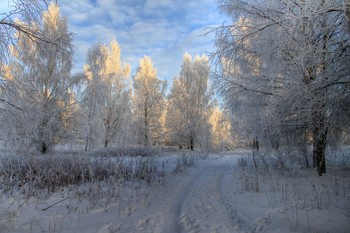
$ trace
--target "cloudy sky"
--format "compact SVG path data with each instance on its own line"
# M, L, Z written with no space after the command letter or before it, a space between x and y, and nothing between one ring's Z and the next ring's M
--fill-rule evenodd
M158 71L158 78L170 80L180 72L183 53L187 52L194 56L197 54L201 55L214 50L213 42L214 34L203 36L209 30L205 28L216 26L222 24L226 19L218 12L216 0L58 0L61 10L61 14L67 17L70 31L74 33L76 51L74 72L82 71L88 49L98 42L108 44L112 39L116 39L120 45L122 50L122 60L131 65L132 72L131 75L135 74L138 65L139 59L145 55L150 56L154 64Z

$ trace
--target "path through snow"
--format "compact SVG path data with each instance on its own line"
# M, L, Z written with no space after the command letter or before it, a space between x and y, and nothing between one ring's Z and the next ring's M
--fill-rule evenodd
M183 173L177 174L167 181L165 185L154 192L152 197L149 197L149 205L144 208L139 208L130 216L125 218L123 223L118 232L167 232L165 233L179 232L244 232L240 223L238 215L229 203L228 196L225 192L225 186L224 181L228 178L232 179L235 160L235 156L230 155L221 157L213 158L200 162L193 168L184 171Z

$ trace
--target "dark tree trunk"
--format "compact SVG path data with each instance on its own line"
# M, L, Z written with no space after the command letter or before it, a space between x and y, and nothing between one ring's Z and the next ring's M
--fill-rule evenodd
M257 138L253 139L253 145L252 146L254 150L259 150L260 147L258 138L256 137Z
M39 127L39 142L40 144L38 145L42 154L44 154L48 151L49 143L48 126L48 118L45 116L42 120Z
M190 138L190 150L193 151L194 149L194 139L192 135Z
M253 151L252 156L253 154L253 160L255 169L257 169L257 164L256 159L255 155L256 157L256 153L258 153L259 147L259 142L257 137L253 139L253 143L252 145Z
M321 176L324 173L326 173L325 154L326 144L327 130L325 130L325 132L318 135L315 135L313 146L313 161L314 167L317 167L318 174Z
M325 120L323 115L318 113L314 114L314 120L313 141L313 167L317 167L317 171L320 176L324 173L326 173L325 154L326 145L327 133L327 129L325 126Z
M41 153L44 154L47 152L47 146L45 142L42 142L41 149Z
M104 147L107 148L110 140L112 138L110 137L109 137L111 129L111 117L109 116L107 116L105 120L104 118L105 133L104 140Z

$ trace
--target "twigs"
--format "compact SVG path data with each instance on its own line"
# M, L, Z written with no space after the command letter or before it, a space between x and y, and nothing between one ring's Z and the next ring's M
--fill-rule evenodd
M51 155L47 156L31 156L21 155L8 157L2 159L0 169L0 175L3 180L2 188L6 191L11 191L15 189L22 190L22 194L29 195L42 191L53 192L59 190L57 188L86 183L98 183L102 181L110 182L115 181L119 181L123 182L133 180L143 180L147 182L152 182L159 173L157 164L154 158L146 157L123 157L119 158L113 157L101 157L70 155Z
M66 197L48 206L42 209L42 211L45 211L50 208L66 200L66 199L71 198L71 196L67 196L69 197Z

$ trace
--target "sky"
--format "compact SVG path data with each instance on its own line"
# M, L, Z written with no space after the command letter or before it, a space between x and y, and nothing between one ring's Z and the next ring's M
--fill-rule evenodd
M58 0L62 15L67 17L69 30L74 33L74 42L76 49L73 73L79 72L83 71L83 66L86 60L87 51L98 42L108 44L113 38L120 44L122 61L131 65L131 76L135 74L140 60L145 55L151 57L154 65L158 72L158 78L171 81L173 77L179 74L181 68L183 53L189 52L192 56L206 54L215 50L213 40L215 35L212 33L204 37L204 33L210 32L208 28L220 25L226 20L223 15L220 14L215 0Z

